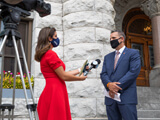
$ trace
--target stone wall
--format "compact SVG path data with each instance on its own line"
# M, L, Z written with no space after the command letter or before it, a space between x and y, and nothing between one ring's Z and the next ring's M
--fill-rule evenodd
M52 26L56 28L58 32L58 37L60 37L61 42L60 47L52 49L57 52L59 56L65 63L66 67L66 71L76 69L80 67L87 58L91 62L96 59L100 59L102 63L101 64L98 69L94 70L90 73L85 81L75 82L66 82L67 86L70 103L72 118L97 118L106 117L104 102L104 98L103 94L104 88L101 82L99 75L101 71L103 60L104 55L112 51L112 50L109 44L109 40L110 32L114 27L114 19L115 13L113 8L112 1L108 0L63 0L61 3L61 0L58 1L54 0L49 0L45 2L50 2L52 6L52 14L41 19L36 12L35 15L34 25L33 34L34 32L33 40L34 40L32 49L35 48L37 38L39 30L43 27L48 26ZM32 63L32 72L34 72L34 76L36 76L35 81L35 88L34 90L37 101L45 85L45 81L40 71L39 64L33 60ZM34 55L34 49L33 50L32 55Z

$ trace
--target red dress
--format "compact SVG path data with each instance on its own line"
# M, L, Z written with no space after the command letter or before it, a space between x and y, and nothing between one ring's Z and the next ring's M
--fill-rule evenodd
M37 109L39 117L39 120L71 120L70 106L69 105L68 95L65 82L63 81L65 80L60 79L54 70L59 67L62 66L64 69L65 71L65 66L63 62L59 58L55 52L51 50L48 50L42 57L40 64L41 68L41 71L46 81L46 85L39 99Z

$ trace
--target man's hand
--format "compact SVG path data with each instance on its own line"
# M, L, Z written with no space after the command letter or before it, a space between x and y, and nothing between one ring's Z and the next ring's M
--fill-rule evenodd
M121 88L117 85L121 83L118 82L112 82L108 84L108 87L111 92L115 94L117 94L118 91L123 89Z
M110 91L109 92L109 96L112 98L114 98L115 95L116 94Z

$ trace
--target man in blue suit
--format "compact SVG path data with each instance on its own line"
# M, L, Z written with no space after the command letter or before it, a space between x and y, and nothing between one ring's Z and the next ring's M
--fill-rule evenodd
M105 102L107 114L109 120L137 120L137 111L136 107L137 103L137 94L136 83L136 79L139 74L141 67L141 65L139 51L134 49L130 49L125 46L125 34L121 31L112 31L110 37L110 42L111 46L115 49L115 51L108 54L104 57L104 59L102 71L100 75L102 82L106 90L111 98L107 97L105 97ZM120 93L120 96L121 102L111 99L118 93Z

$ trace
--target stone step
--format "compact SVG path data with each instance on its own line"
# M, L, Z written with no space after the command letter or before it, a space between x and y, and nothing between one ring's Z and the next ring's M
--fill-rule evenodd
M109 120L106 118L86 118L88 119L84 118L74 118L71 120ZM138 118L138 120L160 120L160 118ZM29 120L29 118L16 118L16 120ZM3 119L6 120L8 120L8 118Z
M139 110L138 113L138 118L157 118L157 119L160 118L160 110ZM159 120L160 120L160 119L159 119Z
M109 120L107 118L103 119L105 118L86 118L88 119L80 118L76 118L71 120ZM160 118L138 118L138 120L160 120Z
M109 120L107 119L103 119L99 118L101 119L96 118L96 119L93 118L89 119L78 118L74 119L71 120ZM160 118L138 118L138 120L160 120ZM16 120L28 120L30 119L24 118L16 118ZM3 119L6 120L8 120L8 118Z
M138 120L160 120L160 110L138 110ZM71 120L109 120L106 118L74 118Z
M138 120L160 120L160 118L138 118ZM107 119L84 119L85 120L109 120ZM80 120L84 120L82 119L80 119Z
M137 110L160 110L160 103L151 103L143 102L139 102L137 106ZM159 101L160 101L160 100L159 99Z
M109 120L106 118L107 119L97 118L90 118L86 119L82 118L78 118L74 119L74 118L71 120ZM138 120L160 120L160 118L138 118ZM29 120L29 118L16 118L16 120ZM6 118L3 120L8 120L8 118Z
M138 118L138 120L160 120L160 118Z

